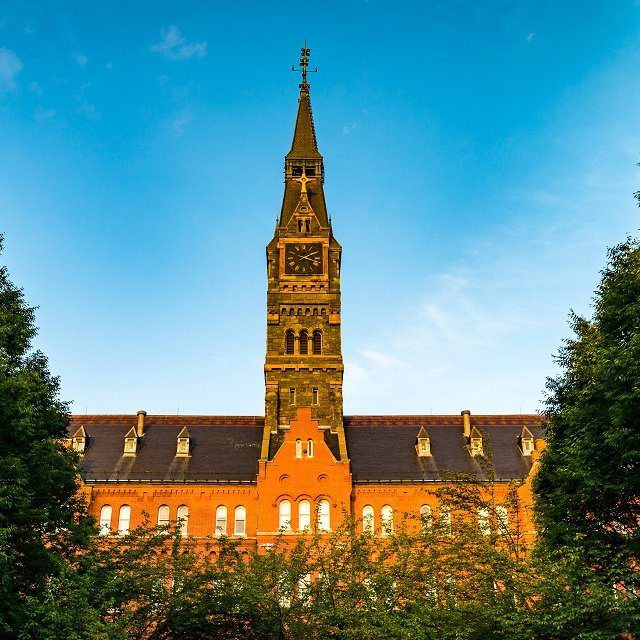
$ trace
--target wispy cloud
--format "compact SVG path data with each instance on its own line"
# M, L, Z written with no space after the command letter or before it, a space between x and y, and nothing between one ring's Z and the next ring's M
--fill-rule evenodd
M343 135L347 135L352 131L358 127L358 123L354 121L354 123L343 126L342 131Z
M54 118L56 114L56 110L50 109L37 108L35 113L35 117L37 122L45 122Z
M529 32L526 37L526 41L527 43L531 43L535 38L537 34L533 32Z
M171 121L170 126L170 133L172 137L178 137L182 136L188 124L192 121L192 117L191 113L187 112L183 112L177 116Z
M23 65L20 59L14 51L4 48L0 48L0 91L7 90L13 90L15 87L15 78L22 69Z
M84 70L86 67L88 60L87 56L80 52L77 52L73 54L73 58L80 68Z
M166 29L161 29L161 41L151 46L151 51L158 53L167 58L173 60L187 60L201 58L205 58L207 51L207 42L187 42L181 33L179 27L175 25L171 25Z
M100 115L95 105L90 103L82 102L79 107L80 113L90 120L95 121L99 119Z
M31 92L37 95L42 95L43 91L41 86L37 81L33 81L29 83L28 88Z

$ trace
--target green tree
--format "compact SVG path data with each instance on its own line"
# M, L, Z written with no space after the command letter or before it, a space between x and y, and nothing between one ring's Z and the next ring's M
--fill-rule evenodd
M640 627L640 432L638 417L640 402L640 242L629 236L626 241L609 250L607 262L594 296L592 318L586 318L572 313L569 320L575 336L566 340L557 358L561 373L548 381L544 419L548 444L534 483L539 538L537 561L547 577L541 585L538 623L553 631L553 638L577 638L610 639L633 636Z
M591 320L572 313L571 322L575 337L566 341L557 359L562 372L547 383L546 420L548 446L535 481L537 513L544 541L550 548L579 547L589 563L598 566L610 566L613 561L623 569L637 563L640 556L640 437L639 417L640 397L640 245L637 239L629 239L609 250L607 263L593 301L594 312Z
M59 380L49 372L46 356L31 347L36 332L33 309L26 304L22 290L14 286L5 267L0 268L0 634L13 638L43 637L44 603L55 604L51 597L51 589L66 573L75 554L89 539L92 524L83 517L84 509L79 497L75 456L61 444L67 434L68 406L59 399Z

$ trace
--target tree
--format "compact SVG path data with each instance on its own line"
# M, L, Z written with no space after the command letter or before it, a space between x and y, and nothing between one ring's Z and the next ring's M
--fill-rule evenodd
M557 358L562 373L548 381L545 417L548 445L535 481L537 513L543 539L551 548L580 547L588 562L597 566L609 566L613 560L621 568L637 565L640 554L640 264L640 245L637 239L628 238L625 242L609 250L607 263L594 297L594 313L590 320L572 313L571 324L575 337L566 341Z
M558 633L553 637L608 638L632 637L640 626L640 432L638 411L640 404L640 242L629 236L626 241L609 250L607 262L593 300L593 316L589 319L571 313L570 323L575 335L566 341L557 358L561 371L556 377L548 380L544 420L548 445L533 483L539 539L537 557L547 579L542 586L539 619Z
M89 539L92 524L84 515L84 508L79 496L75 456L63 446L62 441L66 437L69 416L68 405L59 399L59 380L50 373L46 357L31 346L37 331L34 322L34 309L26 304L22 290L12 284L6 266L0 269L0 635L15 638L44 637L43 621L46 617L42 603L56 604L51 600L52 586L65 575L75 554Z

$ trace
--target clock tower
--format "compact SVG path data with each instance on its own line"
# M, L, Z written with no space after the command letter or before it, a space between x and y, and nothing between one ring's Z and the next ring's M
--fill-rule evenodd
M263 461L269 460L300 409L310 409L311 417L335 444L341 460L347 459L342 417L342 397L343 363L341 351L340 265L341 261L341 246L333 237L331 221L327 213L323 188L324 178L323 158L318 150L310 99L310 86L307 81L309 48L303 47L300 62L302 76L294 134L291 149L285 158L285 179L283 203L273 238L266 248L268 288L267 293L267 347L265 365L265 423L261 455Z

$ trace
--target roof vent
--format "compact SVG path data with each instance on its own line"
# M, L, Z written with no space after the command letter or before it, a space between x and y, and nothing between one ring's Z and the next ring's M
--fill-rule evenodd
M125 436L124 441L124 456L133 457L136 455L137 451L138 438L135 427L131 427Z
M533 435L529 429L525 426L522 430L520 434L518 439L519 445L523 455L530 457L535 449L534 439Z
M78 453L83 454L88 444L88 438L84 426L80 426L80 428L73 434L72 439L72 449Z
M479 430L475 426L471 431L469 440L470 442L470 449L472 457L480 456L484 456L483 445L483 439L482 435Z
M420 427L416 440L416 450L418 457L429 457L432 455L430 445L430 438L428 433L424 427Z
M177 444L176 457L190 457L190 436L189 432L185 426L178 435L177 440Z

